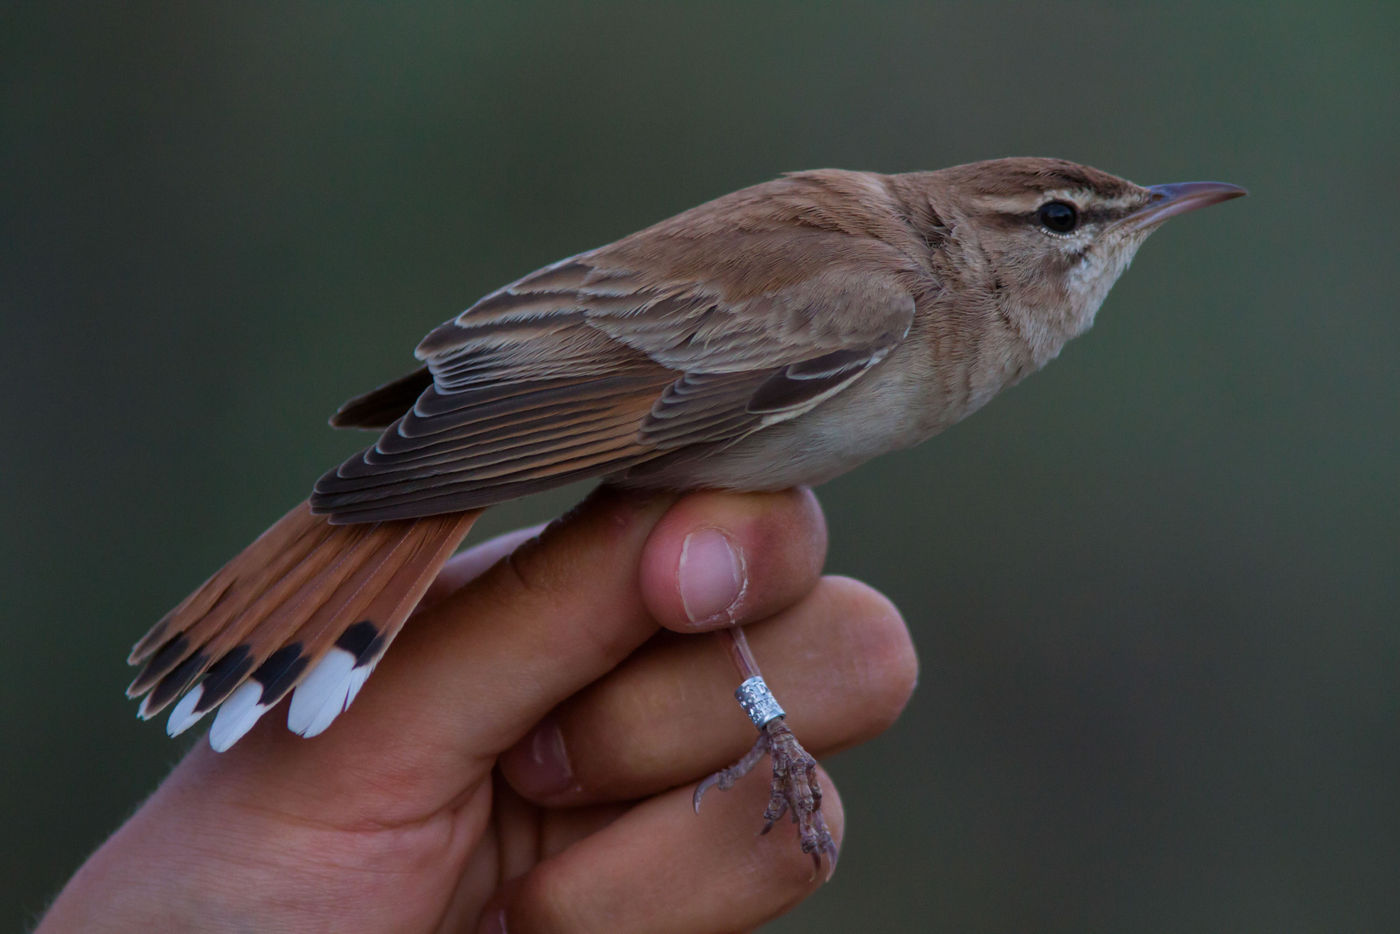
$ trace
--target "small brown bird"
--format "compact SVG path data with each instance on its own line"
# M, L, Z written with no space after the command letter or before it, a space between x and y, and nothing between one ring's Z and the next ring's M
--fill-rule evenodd
M1201 182L1144 187L1066 160L1015 157L899 176L836 170L803 171L729 194L615 242L542 268L489 295L427 335L417 348L420 369L345 404L330 421L338 427L383 429L379 441L318 480L313 493L156 624L128 659L144 666L128 691L147 719L175 701L167 730L175 736L217 707L209 742L226 750L288 693L290 729L316 736L347 708L439 569L486 506L588 477L627 487L771 490L823 482L878 454L928 439L1056 356L1065 342L1087 329L1110 288L1146 237L1167 217L1245 194L1232 184ZM761 734L751 754L697 788L727 787L768 752L775 770L767 827L791 808L805 852L836 857L822 819L813 763L789 731L738 630L732 630L734 655L745 678L740 696Z

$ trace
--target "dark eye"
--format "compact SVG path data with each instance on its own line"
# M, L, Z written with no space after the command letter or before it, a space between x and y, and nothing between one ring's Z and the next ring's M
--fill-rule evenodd
M1048 230L1058 233L1067 233L1074 229L1078 221L1078 213L1074 205L1061 201L1051 201L1041 206L1036 213L1039 223Z

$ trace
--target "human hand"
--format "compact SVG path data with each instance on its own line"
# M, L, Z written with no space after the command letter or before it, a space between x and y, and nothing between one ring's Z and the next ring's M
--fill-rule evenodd
M271 715L226 754L198 743L148 801L75 875L43 921L40 931L98 930L557 931L721 931L751 928L791 908L819 887L785 823L757 838L769 785L759 778L707 798L699 817L690 808L694 782L737 758L753 741L752 727L732 699L735 675L715 639L675 636L742 622L770 680L806 746L818 756L867 740L891 725L912 691L917 665L903 621L885 598L859 582L819 576L826 543L824 522L810 491L768 494L697 493L678 498L602 492L533 539L519 532L475 547L450 562L351 710L316 740L296 738ZM845 828L840 800L824 774L826 818L838 842ZM713 536L686 537L717 529L739 552L740 577Z

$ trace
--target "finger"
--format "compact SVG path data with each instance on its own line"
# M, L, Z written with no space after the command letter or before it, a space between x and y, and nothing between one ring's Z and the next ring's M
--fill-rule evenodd
M543 532L545 524L511 531L474 546L452 557L442 568L420 601L415 612L421 614L478 577L500 560L525 542L537 537Z
M784 594L793 599L816 583L812 557L792 553L814 549L814 536L785 535L788 530L813 524L811 495L781 494L697 494L676 500L615 493L599 494L429 612L405 636L406 643L387 681L409 690L445 692L436 703L463 712L400 735L400 744L439 741L448 730L456 744L494 758L556 704L611 669L654 633L656 624L643 598L639 579L659 563L651 555L654 540L665 544L698 530L717 530L743 551L764 547L776 556L749 564L773 570L768 580L746 580L740 587L754 597L739 605L739 619L750 620L772 608Z
M301 812L334 800L337 814L356 813L355 800L365 807L388 809L376 816L382 820L412 820L457 798L468 784L483 780L496 756L564 698L610 670L654 633L657 626L642 599L637 577L649 537L675 500L604 490L478 577L417 617L389 651L356 702L323 736L307 741L273 730L253 738L246 756L275 743L280 784L301 789L292 807ZM749 516L748 507L735 505L750 495L716 496L694 519L723 530L726 509ZM773 522L789 526L800 499L761 493ZM751 529L762 529L766 521L760 518Z
M734 762L753 742L753 729L732 696L737 678L716 639L663 638L637 653L606 678L565 702L500 759L501 770L518 792L539 804L567 805L641 797L694 779ZM844 578L826 578L800 603L776 617L745 630L770 686L788 713L788 722L807 750L820 755L862 742L889 728L908 701L917 678L917 657L901 616L885 597L862 583Z
M651 555L654 544L701 531L718 531L743 551L763 547L775 555L750 564L772 571L767 580L743 580L740 589L753 596L738 605L739 620L751 621L816 585L815 561L801 553L815 548L813 537L780 534L813 521L805 516L816 511L810 497L790 493L718 494L650 498L607 492L596 496L426 614L408 636L389 684L402 680L447 693L441 701L467 713L426 729L431 734L448 728L456 741L493 759L557 704L612 669L655 633L656 621L644 602L641 580L658 563ZM408 737L407 742L438 739L430 735Z
M699 492L679 501L659 522L649 538L641 566L641 586L645 603L659 624L683 632L712 629L743 620L760 620L795 602L815 585L825 559L828 532L817 500L809 489L737 497L719 492Z
M544 861L521 878L509 883L483 918L479 931L539 932L601 930L612 932L706 932L750 929L786 911L818 888L810 856L802 853L790 824L783 822L766 835L756 835L768 796L767 782L752 778L715 797L714 808L697 817L690 808L690 788L676 788L643 802L603 828ZM822 771L823 811L837 843L844 837L844 811L829 777Z

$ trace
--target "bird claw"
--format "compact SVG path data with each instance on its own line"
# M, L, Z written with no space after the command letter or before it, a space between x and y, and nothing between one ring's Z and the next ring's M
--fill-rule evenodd
M812 857L814 868L813 881L821 874L824 881L829 880L835 868L839 852L821 814L822 791L816 773L816 761L800 744L783 718L779 717L760 728L758 738L753 746L738 762L707 777L699 783L692 799L697 814L704 794L714 787L722 791L731 788L767 754L773 762L769 801L763 815L764 825L759 834L766 834L786 814L796 824L802 851Z

